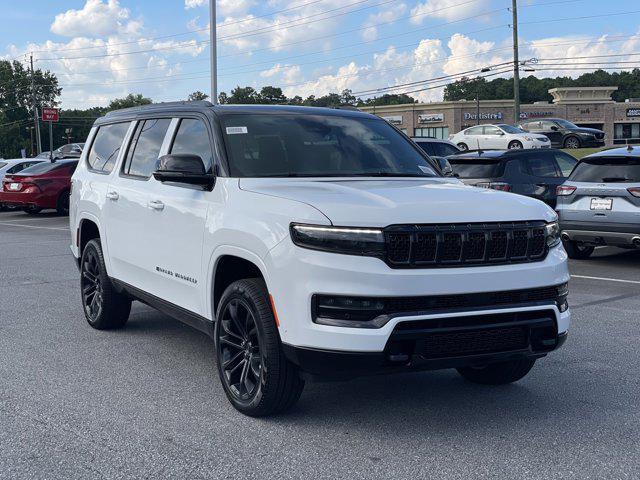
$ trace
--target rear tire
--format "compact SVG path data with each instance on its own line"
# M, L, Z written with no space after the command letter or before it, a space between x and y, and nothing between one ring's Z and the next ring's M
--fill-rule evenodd
M56 203L56 209L59 215L69 215L69 209L70 191L63 191L60 195Z
M523 145L520 141L514 140L515 141L511 141L508 145L508 148L509 150L514 149L523 149Z
M90 326L98 330L117 329L125 325L129 317L131 306L131 299L125 295L117 292L107 274L100 240L94 239L89 241L82 252L80 268L81 272L81 297L86 319Z
M26 207L23 211L30 215L34 215L39 214L42 210L42 208L36 207Z
M297 368L284 355L265 283L260 279L243 279L233 283L226 289L221 298L217 313L214 335L218 373L224 390L231 404L240 412L249 416L264 416L289 410L298 400L304 387L304 381L300 378Z
M462 142L457 144L458 148L463 151L468 151L469 149L468 145Z
M468 367L458 368L457 370L464 379L473 383L488 385L502 385L512 383L521 379L527 375L534 365L536 360L524 358L526 359L491 364L481 367Z
M582 244L578 242L572 241L563 241L564 247L570 259L578 259L582 260L587 259L591 256L595 249L595 247Z

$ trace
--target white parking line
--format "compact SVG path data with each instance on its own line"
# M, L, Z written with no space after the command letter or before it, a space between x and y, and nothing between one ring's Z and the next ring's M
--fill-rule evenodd
M6 222L0 222L0 225L14 226L26 228L39 229L55 230L60 231L69 231L69 228L46 227L21 224Z
M636 284L640 285L640 281L628 280L611 278L601 277L588 276L578 275L571 275L572 278L576 278L594 280L605 281L616 282L621 283Z

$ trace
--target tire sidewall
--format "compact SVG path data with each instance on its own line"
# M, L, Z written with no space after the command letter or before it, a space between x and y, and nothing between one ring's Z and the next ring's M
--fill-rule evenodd
M249 401L243 401L237 398L227 385L221 359L219 340L220 335L221 321L216 321L214 331L214 340L216 360L218 372L224 390L230 402L239 410L243 412L250 412L259 408L264 399L269 375L273 364L267 353L266 344L266 334L263 322L274 319L264 319L260 314L254 300L245 288L235 282L224 292L218 308L216 318L221 319L222 312L232 300L237 299L243 302L250 310L256 320L256 326L260 348L260 353L262 361L262 369L257 391Z
M567 138L566 138L564 142L564 148L569 149L577 149L581 147L580 141L577 137L571 136ZM570 146L571 142L575 142L574 145L576 146Z
M523 143L517 140L514 140L510 142L508 146L508 149L514 149L519 150L523 149Z
M468 145L466 145L466 144L462 142L457 144L458 148L463 151L468 151L469 149Z

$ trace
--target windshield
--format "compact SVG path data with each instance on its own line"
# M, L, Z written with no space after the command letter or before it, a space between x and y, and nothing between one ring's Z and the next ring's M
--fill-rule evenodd
M494 178L501 177L504 171L503 162L499 161L477 159L454 159L448 158L454 173L457 174L461 178Z
M578 163L569 178L570 181L580 182L603 183L612 183L616 182L627 183L633 183L640 182L640 158L614 157L598 157L590 159L585 159Z
M403 135L383 120L376 119L327 115L303 115L285 114L275 115L253 114L230 114L222 117L223 128L229 159L230 174L234 177L287 177L308 176L312 177L343 176L404 176L431 177L439 175L426 157Z
M564 128L571 129L579 128L579 127L572 123L568 121L561 119L557 119L559 120L554 120L558 125Z
M505 132L509 134L517 134L526 133L525 131L519 128L509 125L505 124L501 124L497 126L502 129Z

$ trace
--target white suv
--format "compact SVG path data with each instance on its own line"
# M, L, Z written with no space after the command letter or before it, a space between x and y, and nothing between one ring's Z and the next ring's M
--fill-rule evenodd
M473 188L442 176L429 157L387 122L371 115L353 111L273 106L213 106L206 102L187 102L142 107L109 113L95 123L73 179L70 218L73 241L71 247L80 267L83 308L90 326L98 329L119 328L127 323L132 299L142 301L213 336L221 383L232 405L247 415L264 415L288 409L299 399L305 380L316 378L345 378L374 373L455 367L467 380L487 384L511 383L525 376L537 360L564 343L569 326L567 256L560 242L556 213L540 201L502 192Z

